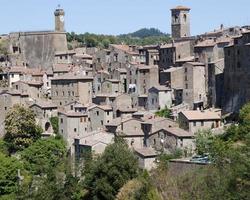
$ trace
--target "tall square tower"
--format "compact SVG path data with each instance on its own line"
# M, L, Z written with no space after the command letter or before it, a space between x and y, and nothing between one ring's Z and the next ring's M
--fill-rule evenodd
M182 6L178 6L172 9L171 8L172 22L172 37L173 39L177 39L185 37L190 37L190 18L189 14L190 8Z

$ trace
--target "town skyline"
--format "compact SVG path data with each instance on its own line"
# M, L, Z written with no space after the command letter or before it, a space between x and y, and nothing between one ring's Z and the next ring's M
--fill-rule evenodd
M0 15L3 20L9 13L15 12L15 14L9 15L7 19L0 28L0 34L7 34L11 32L41 30L53 30L54 21L52 19L53 10L60 4L66 13L65 18L66 23L65 26L67 32L83 33L87 32L99 34L105 34L116 35L133 32L141 28L156 28L166 33L171 33L170 26L171 22L169 10L177 5L184 5L190 7L192 16L191 21L191 34L195 35L210 31L219 28L222 23L225 27L238 26L242 26L250 24L250 13L246 12L249 2L246 0L241 0L229 3L225 0L218 1L214 0L200 3L195 0L184 1L176 0L169 2L161 0L144 2L143 0L139 0L133 1L134 6L131 6L127 1L123 0L116 1L110 0L104 3L97 0L92 1L86 0L72 4L71 2L63 0L59 1L39 1L28 0L24 2L17 2L1 0L3 10ZM226 2L228 4L227 9L223 10ZM23 23L14 23L20 19ZM237 14L233 18L232 11ZM240 16L241 12L246 14ZM211 12L206 11L211 10Z

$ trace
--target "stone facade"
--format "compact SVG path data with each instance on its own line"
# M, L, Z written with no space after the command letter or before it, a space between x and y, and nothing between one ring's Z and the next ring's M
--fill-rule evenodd
M178 6L178 7L171 9L172 25L172 38L175 39L181 38L184 37L189 37L190 35L190 19L189 14L190 8L189 8L182 6Z
M188 131L192 133L196 133L201 130L210 130L214 128L218 128L222 126L221 117L221 113L216 112L208 110L202 111L198 110L194 111L189 110L191 111L183 111L179 113L178 121L179 121L180 128L181 128Z
M88 109L88 114L90 122L90 130L93 131L104 129L104 125L107 124L113 120L113 111L111 107L109 106L99 106L95 105L89 108Z
M224 82L224 95L222 107L224 112L239 112L240 108L246 103L250 100L250 91L249 86L250 84L249 79L250 75L250 71L248 68L250 64L249 57L250 48L249 44L250 40L250 32L248 31L239 36L239 37L234 38L234 44L225 48L225 59Z
M162 86L157 86L150 88L148 92L147 109L150 110L154 110L154 111L163 109L166 107L170 108L172 105L172 90L169 88Z
M54 78L51 81L51 98L53 102L57 105L61 107L66 104L73 101L78 101L82 103L83 104L87 104L91 102L92 96L92 82L93 78L91 77L84 76L80 75L65 74L65 75Z
M183 98L183 102L187 103L191 109L195 109L198 107L203 107L206 101L207 101L206 97L205 86L205 65L201 63L192 62L184 64L183 69L184 67L184 81Z

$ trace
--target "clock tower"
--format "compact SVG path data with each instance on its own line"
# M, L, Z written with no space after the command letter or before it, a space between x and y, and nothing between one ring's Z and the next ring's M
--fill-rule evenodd
M58 32L63 32L65 31L64 26L65 23L64 20L65 13L64 10L59 7L59 8L56 9L54 13L55 17L55 31Z

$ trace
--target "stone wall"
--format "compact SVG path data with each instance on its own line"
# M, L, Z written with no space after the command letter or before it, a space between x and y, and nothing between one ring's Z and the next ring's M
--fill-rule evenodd
M51 68L54 60L54 56L56 51L67 51L67 41L65 32L55 32L43 31L41 32L28 32L10 33L9 38L10 36L10 51L13 55L11 56L11 60L13 65L26 65L33 68L39 68L39 67L44 69ZM15 46L19 51L14 51Z

